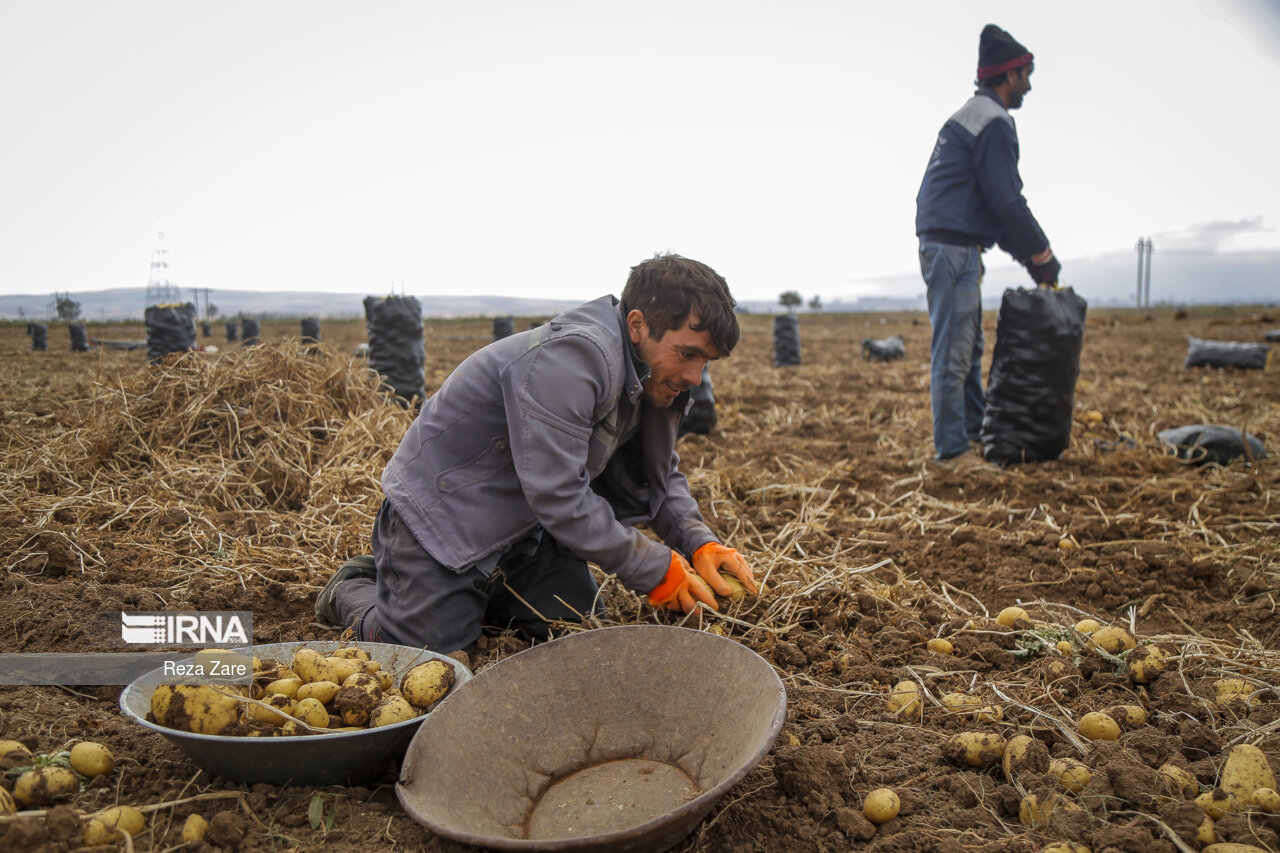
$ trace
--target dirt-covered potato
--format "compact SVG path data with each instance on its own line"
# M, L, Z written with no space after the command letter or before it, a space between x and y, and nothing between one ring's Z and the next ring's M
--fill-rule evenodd
M1030 623L1029 615L1025 609L1017 606L1010 606L1001 610L996 617L996 622L1003 626L1012 628L1016 626L1019 621L1023 622Z
M420 714L410 703L401 696L386 696L379 700L370 713L369 727L374 728L414 719Z
M83 741L73 746L69 754L69 763L76 772L91 779L99 775L110 773L114 766L114 757L108 748L102 744L90 741Z
M892 790L888 788L880 788L870 792L866 797L863 803L863 814L871 823L879 825L895 818L899 813L901 805L899 796Z
M262 704L252 703L247 704L244 710L245 715L248 719L274 726L282 725L288 721L286 714L292 714L294 703L286 694L267 694L261 701Z
M411 668L401 681L400 690L405 699L416 708L425 709L444 697L453 685L456 677L453 666L441 660L432 660Z
M207 685L160 685L153 691L150 704L153 720L161 725L202 734L221 735L229 732L235 727L239 719L239 704L229 692Z
M739 579L735 576L721 570L720 574L722 578L730 588L729 600L735 602L740 601L747 596L745 587Z
M136 836L146 829L146 818L137 808L130 806L115 806L107 809L86 819L82 834L82 841L87 846L97 846L113 844L119 839L119 831L125 832L132 836Z
M946 655L952 655L954 652L954 644L948 640L943 638L933 638L928 641L926 645L928 650L937 654Z
M339 680L329 677L328 669L325 657L315 650L307 647L302 647L295 652L289 667L305 682L310 683L327 680L340 684ZM323 674L321 668L326 670Z
M375 677L362 671L351 675L346 679L334 698L332 703L335 710L346 725L363 726L369 723L370 715L374 707L382 697L381 690Z
M1091 849L1079 843L1067 841L1054 842L1042 848L1041 853L1091 853Z
M291 715L307 724L316 728L328 728L330 721L330 716L323 703L313 697L300 699L295 704Z
M1147 724L1147 713L1140 705L1117 705L1105 711L1126 731L1131 731Z
M1006 780L1012 783L1020 776L1031 773L1042 774L1048 771L1050 763L1048 750L1044 743L1028 735L1017 735L1008 740L1002 759L1002 769Z
M1076 794L1087 786L1092 777L1092 771L1083 763L1073 758L1057 758L1050 761L1048 769L1049 776L1057 780L1060 785L1066 790Z
M1216 821L1228 813L1240 811L1241 805L1235 796L1222 788L1219 787L1195 797L1195 801L1209 817Z
M1229 749L1222 768L1219 785L1241 804L1252 803L1254 792L1260 788L1276 789L1276 778L1265 754L1258 747L1248 744L1237 744Z
M905 680L896 684L887 696L886 701L886 706L889 712L904 718L919 719L922 709L920 688L915 681Z
M70 768L59 766L46 766L25 772L14 782L13 796L18 805L24 808L38 808L73 796L80 791L80 779Z
M945 742L942 751L944 757L953 763L965 766L981 768L993 765L1001 761L1007 745L1006 739L998 734L972 731L955 734Z
M30 767L35 758L29 748L17 740L0 740L0 773L18 767Z
M209 825L208 821L201 815L197 813L193 813L188 816L183 825L181 834L182 842L189 843L203 840L208 831Z
M1164 651L1160 647L1153 645L1144 645L1135 649L1127 659L1129 676L1136 684L1149 684L1164 670L1167 664L1167 658Z
M366 650L356 647L349 646L340 648L334 651L331 656L344 659L355 659L366 663L372 659Z
M1189 770L1171 763L1165 763L1158 768L1157 772L1165 781L1166 788L1171 794L1180 796L1186 799L1191 799L1198 795L1199 785L1195 777Z
M1234 704L1238 704L1247 708L1253 705L1255 701L1252 694L1256 691L1254 685L1244 679L1233 677L1216 680L1213 684L1215 700L1219 705L1228 706Z
M1024 796L1019 805L1019 821L1024 827L1033 828L1046 824L1053 813L1058 810L1081 811L1082 807L1067 795L1057 792L1038 792Z
M1220 842L1210 844L1202 849L1201 853L1270 853L1270 851L1260 847L1244 843L1234 842Z
M1253 796L1251 801L1252 805L1262 811L1273 814L1280 811L1280 794L1272 788L1266 787L1260 787L1253 792Z
M0 787L0 815L5 814L11 814L17 812L17 805L11 793L6 788Z

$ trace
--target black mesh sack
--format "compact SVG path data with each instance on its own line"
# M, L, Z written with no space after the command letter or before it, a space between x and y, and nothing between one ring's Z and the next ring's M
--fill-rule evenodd
M1250 461L1266 458L1267 454L1261 440L1250 434L1244 434L1241 430L1221 425L1195 424L1165 430L1157 434L1157 438L1168 446L1169 451L1180 458L1200 464L1210 463L1225 465L1236 458L1243 457Z
M201 324L202 336L206 338L211 337L213 333L212 330L212 324L208 322L202 322Z
M703 367L701 383L690 390L691 405L681 420L678 431L678 436L692 433L704 435L709 434L716 424L717 418L714 393L708 363Z
M226 331L226 340L229 342L235 342L238 338L238 331L236 322L232 321L227 321L225 325Z
M1264 337L1267 342L1280 342L1280 329L1267 331Z
M864 338L861 344L863 359L887 362L905 357L905 342L901 334L883 339L876 340L869 338Z
M307 317L301 319L300 326L302 341L305 344L311 344L320 342L320 324L318 319Z
M47 350L48 342L48 332L47 325L39 323L30 323L28 326L28 331L32 339L32 349L42 351Z
M498 340L514 334L515 328L514 316L501 316L493 318L493 336L494 340Z
M1206 340L1190 337L1184 368L1202 366L1226 368L1231 367L1246 369L1266 369L1269 360L1270 348L1266 343L1252 343Z
M424 371L425 357L424 331L421 306L413 296L393 296L383 298L367 297L364 301L367 323L368 340L367 357L369 364L393 390L398 397L410 402L414 396L423 396L425 379Z
M1067 448L1070 438L1075 385L1078 377L1087 303L1070 288L1005 289L997 319L996 338L986 394L986 408L981 429L982 452L986 460L1002 464L1055 460Z
M70 341L71 351L76 352L89 352L89 346L86 325L83 323L71 323L68 327Z
M241 323L242 327L242 346L253 346L261 343L260 336L260 323L257 319L247 317L242 319Z
M774 367L793 366L801 364L800 338L798 328L798 320L794 315L786 314L775 317L773 325L773 343Z
M149 363L154 364L162 360L166 355L176 352L184 352L194 349L196 345L195 308L191 302L182 304L154 305L145 309L145 320Z

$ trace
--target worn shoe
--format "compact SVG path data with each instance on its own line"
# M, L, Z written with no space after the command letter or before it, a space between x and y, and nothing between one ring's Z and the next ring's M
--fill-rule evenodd
M377 573L373 557L368 555L355 557L343 563L317 596L314 609L318 618L327 624L341 625L340 619L335 600L336 589L341 582L355 578L376 578Z

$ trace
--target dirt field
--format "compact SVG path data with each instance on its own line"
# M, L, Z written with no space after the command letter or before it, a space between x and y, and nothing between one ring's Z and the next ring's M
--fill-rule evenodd
M1085 340L1071 447L1057 462L1002 468L973 459L949 469L933 463L928 392L928 323L924 315L804 315L801 367L773 368L769 316L744 315L744 340L731 360L712 366L719 422L712 434L681 439L682 463L711 527L745 554L769 587L763 596L683 623L734 637L773 663L788 689L788 720L774 749L676 849L682 851L1036 851L1055 841L1074 841L1096 852L1200 850L1205 811L1190 798L1215 788L1229 746L1256 743L1280 770L1280 623L1275 614L1280 568L1280 469L1275 460L1194 468L1163 453L1156 432L1203 421L1244 428L1280 452L1280 386L1277 371L1182 369L1188 336L1254 342L1280 323L1247 311L1207 311L1180 322L1169 313L1091 312ZM133 610L253 610L256 643L337 638L313 622L313 596L341 560L366 551L380 471L412 415L382 401L349 351L364 338L363 322L324 323L320 355L302 352L295 323L263 323L264 346L244 350L215 335L222 353L197 353L168 368L147 368L145 350L70 353L65 328L50 328L50 351L33 353L22 326L0 327L0 551L3 555L3 652L99 651L85 626L102 614ZM213 821L207 841L228 850L469 850L431 835L399 809L393 767L369 788L238 786L208 776L168 741L120 715L117 688L10 687L0 694L0 736L50 755L83 738L104 742L117 755L117 768L45 815L0 819L0 850L70 850L80 846L76 816L122 802L146 809L149 827L130 842L135 850L178 850L182 823L194 811ZM947 739L963 730L1033 738L1032 761L1010 781L1000 767L958 763ZM490 320L427 322L427 390L490 336ZM1244 807L1211 825L1215 839L1280 850L1280 816ZM1089 783L1036 823L1019 821L1024 793L1052 803L1062 784L1046 773L1049 758L1075 758L1092 772ZM1137 705L1146 713L1113 741L1087 741L1075 732L1083 715ZM1102 655L1071 627L1086 617L1133 632L1139 651ZM675 622L611 583L605 595L618 622ZM861 815L864 796L882 786L900 795L901 814L878 828ZM886 364L861 359L861 341L895 334L905 336L907 358ZM1167 653L1168 666L1148 683L1136 684L1127 660L1152 645ZM481 670L522 649L509 635L487 638L472 667ZM891 687L905 680L923 691L920 706L894 714L885 703ZM948 711L941 700L954 691L977 696L986 713ZM91 337L141 339L142 327L90 326ZM1190 771L1195 783L1181 788L1157 770L1168 763ZM1215 681L1243 678L1246 693L1218 697ZM1028 617L1007 628L994 615L1016 603ZM930 639L948 639L951 655L929 650ZM988 360L995 334L992 315L986 323Z

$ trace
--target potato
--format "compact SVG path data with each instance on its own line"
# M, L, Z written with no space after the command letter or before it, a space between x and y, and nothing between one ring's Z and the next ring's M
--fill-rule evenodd
M928 650L935 653L945 655L952 655L954 651L954 646L950 641L942 638L935 638L929 640L926 645Z
M1077 730L1080 735L1090 740L1102 740L1113 741L1118 739L1120 734L1120 726L1113 718L1102 712L1089 712L1084 715L1078 723Z
M330 715L321 702L316 697L299 699L294 706L292 713L295 718L316 728L325 728L329 727Z
M1010 606L1001 610L998 614L996 618L997 623L1006 627L1015 627L1015 623L1020 620L1030 622L1027 611L1020 607L1016 606Z
M1240 811L1240 805L1235 796L1219 787L1207 792L1203 793L1196 797L1195 801L1209 817L1216 821L1225 814Z
M1041 853L1092 853L1091 849L1084 845L1073 842L1065 841L1061 841L1052 843L1042 848Z
M899 813L901 804L899 796L892 790L888 788L879 788L869 793L864 800L863 807L863 814L871 823L879 825L895 818Z
M321 663L327 659L314 649L303 647L296 651L289 667L304 681L310 683L325 680L341 683L337 680L329 677L327 672L323 675L318 671L324 666L328 666Z
M439 660L432 660L416 666L406 673L401 682L400 689L406 700L416 708L425 709L444 697L452 686L456 678L452 665Z
M1133 636L1123 629L1115 626L1109 626L1098 630L1089 635L1089 644L1113 655L1117 655L1125 651L1135 648L1136 642Z
M1050 761L1048 770L1048 774L1057 780L1064 789L1072 793L1077 793L1085 788L1092 778L1092 771L1083 763L1073 758L1058 758Z
M1195 840L1202 845L1206 845L1213 844L1216 840L1216 828L1213 819L1206 815L1197 827L1195 836Z
M208 685L160 685L153 692L151 699L151 710L153 719L161 725L202 734L221 735L233 728L239 720L239 704L230 693Z
M76 772L91 779L99 775L110 773L114 766L114 757L108 748L100 743L89 741L84 741L74 745L69 754L69 763Z
M1264 787L1260 787L1255 790L1251 801L1252 805L1265 812L1272 813L1280 812L1280 794L1272 788Z
M330 702L340 689L340 685L331 681L317 681L301 684L298 688L295 698L300 701L308 699L315 699L324 704Z
M355 659L363 662L367 662L371 660L369 653L365 650L357 647L348 647L340 648L334 651L331 656L343 659Z
M1243 679L1234 677L1217 680L1213 685L1216 702L1221 705L1226 705L1236 702L1242 703L1247 706L1252 706L1255 702L1251 695L1255 692L1254 686L1249 682Z
M398 695L380 699L370 712L369 719L369 727L375 728L415 719L418 715L418 711L406 700Z
M182 827L181 838L184 843L188 843L203 840L209 828L209 823L204 817L197 813L192 813L187 818Z
M1077 542L1070 535L1062 537L1058 540L1057 545L1058 549L1062 551L1067 552L1077 549L1079 547Z
M380 669L372 673L384 695L394 690L394 675L388 671ZM398 696L398 689L396 691Z
M0 740L0 773L14 768L31 766L34 760L33 754L26 745L16 740Z
M976 712L984 706L982 700L978 697L959 692L950 692L940 697L940 702L949 713L958 714Z
M1100 629L1100 623L1091 618L1087 618L1078 621L1074 626L1074 630L1082 634L1089 635Z
M131 836L136 836L146 829L146 819L139 810L131 806L115 806L91 816L86 820L82 835L82 842L88 846L96 846L114 844L119 837L119 830Z
M1075 648L1073 644L1066 640L1061 640L1055 644L1055 649L1061 654L1065 656L1070 656L1074 654Z
M1172 793L1179 795L1187 799L1194 798L1199 793L1199 785L1194 775L1184 768L1170 763L1164 763L1156 770L1165 781L1167 789Z
M1219 785L1240 803L1245 804L1252 802L1254 792L1260 788L1276 789L1276 779L1265 754L1258 747L1248 744L1237 744L1228 751L1220 776Z
M1041 794L1029 794L1022 799L1019 806L1019 821L1024 827L1032 828L1043 825L1047 822L1054 811L1060 810L1081 811L1081 806L1063 794L1054 792Z
M729 600L734 602L741 601L747 594L745 587L737 577L721 570L720 576L730 588Z
M886 698L887 709L900 717L919 719L922 711L920 687L913 681L905 680L896 684Z
M382 670L382 666L380 662L375 660L368 660L363 662L363 670L370 674L376 674Z
M346 725L363 726L368 724L372 710L382 697L381 691L374 677L361 671L349 677L334 697L333 707Z
M265 685L264 691L266 695L277 694L285 695L291 699L295 699L299 689L303 683L300 678L283 678L274 680Z
M952 736L943 744L943 755L951 762L972 767L981 768L993 765L1001 761L1007 744L1004 738L997 734L972 731L966 731Z
M329 656L328 660L334 677L330 679L342 685L349 677L355 674L364 672L363 662L358 659L350 658L344 658Z
M1266 849L1243 843L1231 842L1211 843L1202 849L1201 853L1268 853Z
M249 719L275 726L281 725L289 720L284 714L291 714L294 706L293 700L284 694L269 694L262 700L263 704L248 704L245 709L245 715ZM263 707L264 704L272 707Z
M1017 735L1008 740L1002 759L1002 770L1007 781L1013 783L1016 777L1025 773L1045 774L1049 767L1049 753L1043 743L1027 735Z
M80 779L70 768L58 766L46 766L25 772L14 783L13 794L14 800L24 808L40 807L76 795L80 790Z
M6 788L0 787L0 815L9 814L14 814L17 810L17 805L11 793Z
M1106 710L1107 715L1112 717L1124 730L1129 731L1145 726L1147 722L1147 714L1141 706L1135 705L1119 705Z
M1167 662L1165 652L1155 645L1145 645L1135 649L1127 659L1128 667L1128 673L1132 681L1138 684L1150 684L1165 668Z

